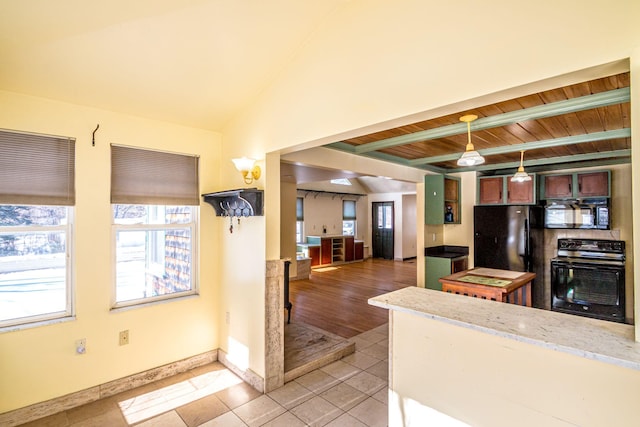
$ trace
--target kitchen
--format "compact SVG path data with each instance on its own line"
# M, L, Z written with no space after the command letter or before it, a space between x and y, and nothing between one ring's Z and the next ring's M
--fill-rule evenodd
M590 229L580 225L566 228L561 224L542 225L537 231L534 307L551 309L551 260L557 257L558 239L572 238L626 241L624 318L627 323L633 323L633 268L631 199L630 134L628 119L630 100L628 91L629 73L624 70L624 64L608 65L605 77L588 80L576 76L569 85L565 76L558 79L564 84L545 82L547 90L470 110L481 118L464 123L461 112L328 145L332 150L321 148L309 150L306 157L300 152L282 156L283 160L298 164L329 157L332 166L340 166L338 154L360 155L358 162L366 157L386 159L378 165L394 163L423 168L428 174L418 179L409 176L406 181L418 182L416 211L425 218L423 231L417 233L415 246L428 252L417 251L418 275L418 285L437 290L439 278L452 271L448 262L433 254L446 248L460 250L462 254L450 254L458 268L474 267L475 253L474 206L560 206L568 200L605 202L609 218L609 226ZM487 158L486 163L468 168L455 164L466 143L473 145ZM525 192L518 193L509 178L519 169L526 170L532 178ZM583 177L595 176L603 185L593 194L578 193ZM490 265L497 259L485 250L477 266ZM561 209L547 209L551 219L563 216ZM371 233L360 228L365 245L370 245ZM564 182L570 194L558 194L559 182ZM533 266L512 268L533 270ZM515 257L526 255L523 248ZM437 188L438 196L431 198Z

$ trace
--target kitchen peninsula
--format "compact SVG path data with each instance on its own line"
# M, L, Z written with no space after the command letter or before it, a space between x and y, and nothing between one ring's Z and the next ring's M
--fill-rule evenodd
M323 266L347 262L360 261L364 259L364 242L361 240L355 240L354 236L342 235L324 235L318 236L307 236L307 243L297 243L297 252L302 252L305 257L311 258L311 267Z
M410 287L369 299L369 304L388 309L390 330L389 426L429 424L512 426L565 426L634 425L637 421L637 394L640 387L640 343L634 342L634 326L474 298L416 287Z

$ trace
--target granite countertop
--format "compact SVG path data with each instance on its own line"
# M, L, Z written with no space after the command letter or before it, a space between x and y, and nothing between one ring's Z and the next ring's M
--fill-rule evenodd
M371 305L412 314L502 337L624 367L640 370L640 342L635 341L633 325L629 325L504 303L484 300L411 286L367 300Z
M451 258L449 259L460 258L469 255L469 248L465 246L461 246L441 245L442 246L428 247L425 248L425 256L443 258Z

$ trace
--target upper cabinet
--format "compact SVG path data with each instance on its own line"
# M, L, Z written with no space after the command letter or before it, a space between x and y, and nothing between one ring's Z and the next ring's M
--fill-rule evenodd
M460 182L459 178L440 175L427 175L424 177L425 191L425 224L431 225L446 224L461 224L460 211Z
M512 175L484 177L479 177L477 182L478 184L478 205L485 205L522 204L536 204L535 191L535 174L531 174L532 180L524 182L511 182Z
M605 171L599 171L581 172L557 175L546 175L541 178L541 198L548 199L596 198L610 197L610 170Z

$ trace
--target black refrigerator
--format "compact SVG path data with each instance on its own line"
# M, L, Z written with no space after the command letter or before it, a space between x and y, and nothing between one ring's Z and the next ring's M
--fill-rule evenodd
M498 205L494 206L474 206L474 267L483 267L515 271L524 271L536 273L536 278L532 284L532 306L540 308L544 307L544 275L543 208L538 206L518 205Z

